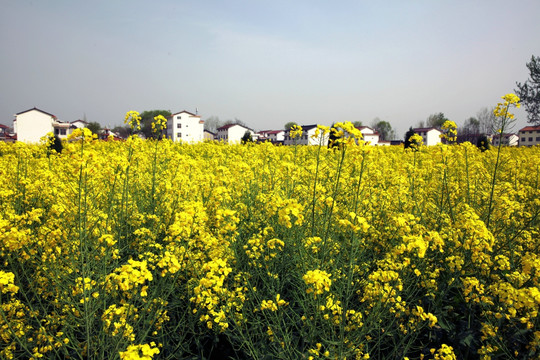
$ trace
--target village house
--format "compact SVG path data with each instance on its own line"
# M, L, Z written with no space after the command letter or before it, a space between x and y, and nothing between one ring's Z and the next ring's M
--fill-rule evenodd
M65 139L71 132L74 126L71 123L59 121L56 116L34 107L34 108L15 114L15 118L13 121L13 127L14 131L17 136L17 140L28 143L38 143L42 137L50 133L57 135L61 139Z
M179 112L171 115L167 122L167 138L168 138L175 142L180 142L194 143L203 141L204 137L204 121L198 115L185 111Z
M504 134L497 134L493 135L492 139L491 140L493 146L498 146L500 142L501 144L505 146L518 146L519 142L519 136L515 134L506 133Z
M203 138L207 141L211 141L215 139L216 135L217 134L206 129L204 129Z
M357 128L362 133L363 137L363 140L367 143L365 144L374 145L378 145L380 136L378 132L376 132L373 128L366 126L362 126Z
M303 131L302 134L294 139L290 136L290 130L286 130L284 134L284 145L320 145L320 138L313 138L316 132L318 125L301 125ZM321 145L327 145L328 141L328 134L323 140Z
M436 145L442 142L441 141L440 135L443 133L441 131L434 127L429 127L431 128L417 128L413 129L414 132L422 137L423 143L424 145L429 146Z
M9 130L10 130L8 126L1 124L0 125L0 141L7 142L13 142L16 140L16 136L12 135Z
M518 134L519 140L519 146L529 146L540 145L540 126L528 126L519 130Z
M249 132L251 137L255 136L255 131L242 125L238 124L228 124L221 127L217 129L217 135L215 139L229 144L235 144L240 143L242 138L246 132Z
M72 120L71 125L77 128L86 128L88 126L88 122L87 122L83 120L79 119L74 121L73 122Z
M267 141L269 141L274 144L282 144L284 140L285 136L285 130L265 130L257 132L258 138L257 140L262 142Z

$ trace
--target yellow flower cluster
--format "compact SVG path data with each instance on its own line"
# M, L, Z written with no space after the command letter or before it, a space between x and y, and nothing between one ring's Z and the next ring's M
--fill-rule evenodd
M153 281L153 276L147 267L147 261L137 261L130 259L128 263L116 269L109 275L107 277L108 284L115 285L108 287L115 290L119 290L125 293L129 298L132 290L141 286L140 291L140 296L147 296L148 285L145 285L147 281Z
M5 294L10 293L14 294L18 292L19 288L17 288L19 287L14 285L14 274L10 272L7 272L0 270L0 291Z
M457 125L452 121L449 120L445 121L441 128L442 132L441 136L440 134L441 139L443 139L447 141L447 143L455 143L457 140Z
M324 293L330 291L330 287L332 283L330 276L327 272L322 270L317 269L315 270L309 270L303 277L304 282L308 286L306 290L307 293L313 293L314 296L316 296Z
M155 343L153 342L149 344L137 345L130 345L125 352L119 352L121 360L153 360L154 356L160 353L159 349L157 348Z

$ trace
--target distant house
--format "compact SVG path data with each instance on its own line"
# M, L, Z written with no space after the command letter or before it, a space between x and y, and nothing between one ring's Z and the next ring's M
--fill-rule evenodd
M122 140L122 139L119 134L116 133L107 128L103 128L105 129L100 130L98 134L98 138L101 140L109 141L110 140L116 140L114 141Z
M78 119L78 120L73 121L72 120L71 125L77 128L86 128L88 126L88 122L87 122L83 120Z
M72 123L59 121L56 116L34 107L34 108L15 114L15 118L13 124L14 131L17 136L17 140L28 143L38 143L40 139L48 133L53 133L62 139L67 137L71 132L72 128Z
M1 124L0 125L0 141L9 142L13 142L16 140L16 136L13 136L11 133L10 135L9 127L5 125Z
M413 129L414 132L422 137L423 143L424 145L428 146L435 145L441 143L441 139L440 136L442 132L436 128L432 127L428 128L417 128Z
M540 126L528 126L519 130L518 134L519 140L519 146L530 146L539 145L540 143Z
M167 137L175 142L183 141L182 142L194 143L203 141L204 137L204 121L198 115L185 111L179 112L171 115L167 122Z
M286 129L284 136L283 145L319 145L321 139L317 138L313 138L313 136L317 130L317 125L302 125L302 135L294 139L291 136L291 131ZM328 135L322 140L322 145L326 146L328 143Z
M285 130L264 130L257 133L258 137L258 141L269 141L275 144L282 143L284 143L283 142L285 138Z
M217 134L208 130L204 129L204 133L203 136L204 140L208 140L210 141L215 139L216 135Z
M519 142L519 138L518 135L514 134L504 133L506 134L496 134L492 137L491 141L494 146L498 146L500 142L501 144L505 146L518 146Z
M239 124L229 124L221 127L217 129L217 135L215 139L219 141L225 142L231 144L240 143L242 138L248 131L253 138L255 131L249 128Z
M356 128L361 132L363 136L363 140L371 145L378 145L379 143L380 136L378 132L376 132L373 128L365 126L363 126Z

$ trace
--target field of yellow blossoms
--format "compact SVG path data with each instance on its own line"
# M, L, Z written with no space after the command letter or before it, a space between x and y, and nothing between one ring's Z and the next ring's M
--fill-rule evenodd
M191 145L131 138L124 142L95 141L87 132L78 132L59 155L43 145L0 144L0 358L7 359L504 359L540 358L540 148L501 148L483 152L471 144L401 147L375 147L351 140L330 149L325 146L276 146L269 144L228 145L212 142Z

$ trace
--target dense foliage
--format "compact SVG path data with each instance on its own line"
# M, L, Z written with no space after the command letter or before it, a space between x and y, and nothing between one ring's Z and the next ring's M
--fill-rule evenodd
M0 358L141 359L215 358L256 359L376 359L534 358L540 356L540 255L539 217L540 209L540 148L512 148L483 152L470 143L425 147L416 142L414 148L366 146L341 134L342 146L274 146L270 144L226 145L219 143L186 144L131 138L125 142L101 142L80 131L60 154L47 153L47 145L0 144Z

